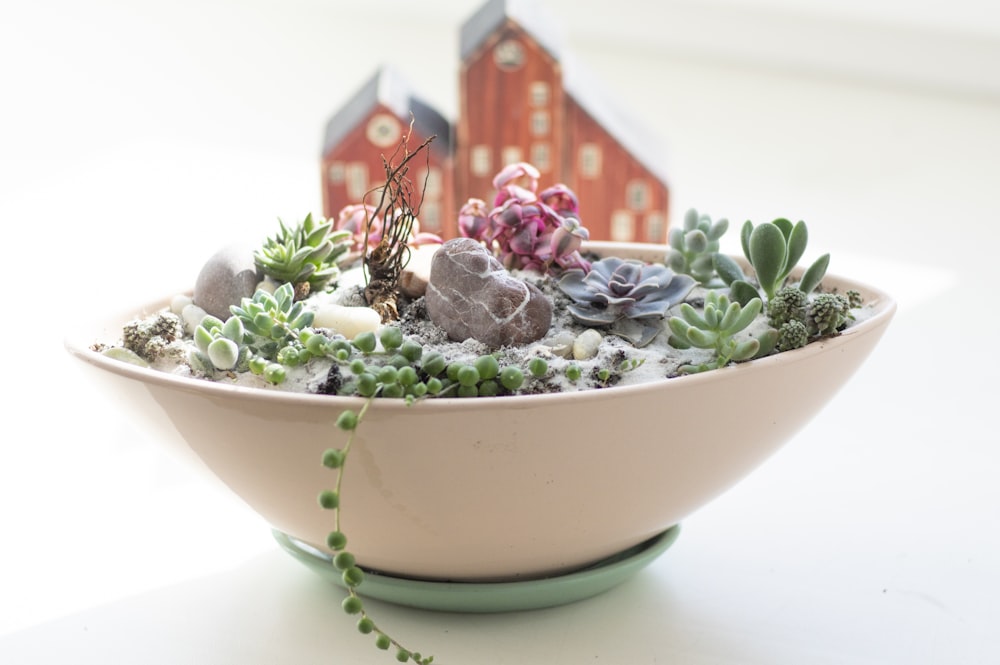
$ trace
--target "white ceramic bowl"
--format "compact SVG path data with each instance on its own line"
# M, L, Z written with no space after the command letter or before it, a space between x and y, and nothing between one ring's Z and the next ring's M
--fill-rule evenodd
M642 385L564 394L467 399L431 399L408 407L400 400L376 399L357 434L342 489L342 525L360 565L399 576L443 580L497 580L528 579L572 570L627 549L673 526L744 477L793 436L845 383L874 348L895 312L895 301L877 288L827 275L825 286L858 290L875 312L840 335L801 349L714 371ZM124 321L166 306L163 299L73 333L66 346L119 401L179 451L193 454L277 530L322 549L333 515L317 505L317 493L333 484L333 473L320 464L322 452L345 441L334 422L343 408L361 408L363 399L299 394L234 387L179 377L109 359L89 349L95 341L117 339ZM593 243L598 252L649 259L662 258L663 246Z

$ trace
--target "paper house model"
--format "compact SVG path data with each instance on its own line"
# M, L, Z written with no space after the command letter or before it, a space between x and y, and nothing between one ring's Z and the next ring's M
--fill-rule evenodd
M379 198L365 195L385 183L386 175L382 158L390 159L405 133L410 132L407 144L412 151L431 136L435 137L428 148L428 158L420 157L411 162L410 180L423 192L423 201L410 201L411 206L420 203L419 218L422 230L450 237L455 234L447 225L455 226L452 127L446 118L414 94L399 73L390 67L383 67L327 123L322 156L322 188L324 216L334 218L345 205L365 203L377 204Z
M457 234L457 209L470 197L493 201L492 177L506 164L527 160L541 171L541 187L561 182L573 189L579 197L581 219L593 239L666 242L670 194L663 164L665 155L652 134L614 105L614 100L569 57L552 36L559 24L532 0L490 0L463 24L460 35L459 117L453 128L454 141L435 141L439 150L447 145L452 160L439 153L435 168L441 168L441 197L451 187L452 201L439 204L443 215L432 222L422 207L421 226L449 238ZM327 180L324 214L334 216L344 204L361 202L351 189L332 191L332 179L350 164L373 163L373 155L399 139L390 129L371 128L378 118L389 125L388 116L407 119L411 110L417 120L443 136L441 116L424 104L414 107L415 98L410 97L410 107L373 101L374 94L363 91L329 122L323 162Z

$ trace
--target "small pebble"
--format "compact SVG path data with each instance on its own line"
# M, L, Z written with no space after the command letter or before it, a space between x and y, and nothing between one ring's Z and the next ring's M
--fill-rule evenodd
M579 360L586 360L595 357L602 341L604 337L596 329L590 328L581 333L573 342L572 350L574 359Z
M182 317L184 307L193 304L193 299L189 296L185 294L178 294L171 299L169 308L171 312L179 317Z
M572 356L574 343L576 339L576 335L568 330L563 330L545 342L550 352L554 355L564 358L568 358Z
M204 309L192 303L182 308L181 315L184 325L185 331L189 334L193 335L195 331L202 321L208 314Z
M352 339L362 332L373 332L377 331L381 323L380 315L369 307L351 307L329 303L320 305L316 310L313 322L313 327L330 329L342 335L348 339Z
M441 245L437 244L419 246L411 252L409 260L401 273L399 283L401 291L410 298L417 298L424 295L430 279L430 270L433 257Z

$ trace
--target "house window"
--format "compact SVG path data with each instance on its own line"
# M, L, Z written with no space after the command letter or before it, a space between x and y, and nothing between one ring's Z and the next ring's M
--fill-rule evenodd
M441 205L435 201L429 201L425 200L420 207L420 217L419 215L420 226L422 231L435 232L439 231L441 227Z
M425 199L440 199L443 192L443 186L442 173L440 167L432 167L428 169L421 169L418 175L418 179L415 184L415 189L423 191Z
M345 166L343 161L334 161L329 165L328 172L328 177L331 184L338 185L343 185L345 181Z
M485 145L477 145L472 147L470 158L472 173L476 176L487 176L492 175L492 158L490 146Z
M588 178L596 178L600 176L602 171L602 152L599 145L592 143L587 143L580 146L579 153L579 164L580 176Z
M373 116L369 122L366 129L366 135L369 141L376 146L384 148L392 145L396 143L401 139L402 129L400 122L394 116L384 113L380 113Z
M531 163L542 172L548 172L551 168L551 152L549 144L545 143L534 143L531 148Z
M663 214L653 212L646 217L646 238L649 242L662 243L666 242L666 220Z
M544 110L537 110L531 113L531 131L534 136L544 136L548 134L550 130L550 116L548 111Z
M550 94L550 88L548 83L544 81L534 81L530 87L530 95L531 105L537 107L544 107L549 104Z
M626 191L626 199L628 207L633 210L640 211L648 209L650 205L650 189L648 183L642 180L632 180L627 184Z
M523 161L523 154L521 148L518 146L507 146L503 148L502 155L502 161L503 165L511 164Z
M493 54L495 64L501 69L511 71L519 68L524 64L525 58L525 54L523 45L519 41L509 39L501 42L494 48Z
M347 187L347 197L353 201L361 201L368 189L368 168L366 164L362 162L351 162L346 165L345 174L345 180Z
M635 237L635 221L633 213L627 210L618 210L613 213L611 220L610 236L612 241L626 242L633 241Z

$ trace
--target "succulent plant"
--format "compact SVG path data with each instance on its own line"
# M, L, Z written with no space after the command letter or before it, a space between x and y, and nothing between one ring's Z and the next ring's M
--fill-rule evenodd
M788 219L780 218L771 222L756 226L750 221L745 222L741 230L741 243L744 254L754 271L757 282L766 300L768 309L779 289L784 286L789 275L803 255L808 241L808 233L806 225L802 220L793 225ZM715 269L724 282L730 286L730 296L743 304L762 294L749 281L737 263L725 255L717 254L714 259ZM803 274L797 285L798 289L806 294L811 293L819 284L826 272L829 262L829 254L824 254L813 262Z
M508 165L495 176L493 183L497 190L491 210L482 199L469 199L459 212L459 230L462 235L480 241L493 250L503 265L509 269L533 270L544 273L576 268L587 270L590 264L578 252L582 242L589 238L589 232L579 218L577 195L564 184L556 184L538 193L539 171L530 163L521 162Z
M816 296L810 304L806 324L811 336L817 337L835 334L844 328L852 317L850 312L851 302L848 297L832 293L824 293Z
M680 317L671 317L668 324L672 334L670 344L682 348L692 347L715 350L715 357L712 362L694 366L686 366L681 369L686 373L699 372L723 367L731 362L741 362L771 352L777 340L777 332L771 329L756 337L746 336L742 339L737 339L737 335L749 327L762 309L762 301L758 298L751 299L745 307L719 291L711 290L706 295L702 314L686 302L680 306Z
M643 346L652 341L662 328L661 322L670 308L686 297L696 283L689 275L678 275L664 265L610 257L592 263L589 273L579 269L566 270L557 285L574 301L568 309L577 321L590 326L608 326L611 333L624 337L637 346Z
M350 230L333 231L333 221L314 217L309 213L303 221L290 228L279 219L280 232L273 237L267 238L262 246L254 252L255 263L265 274L280 284L289 282L294 286L296 295L300 298L311 292L320 290L340 274L337 259L348 251L353 240Z
M201 370L212 368L225 371L234 370L240 367L247 369L251 349L245 344L246 330L240 317L232 316L224 323L216 317L207 315L197 327L193 335L199 354L192 359Z
M665 256L664 263L676 272L690 275L700 283L707 285L716 277L714 257L719 251L720 246L719 241L729 227L729 221L723 218L713 222L709 216L700 214L694 209L689 209L685 215L682 227L671 229L668 237L669 247Z
M785 286L780 289L768 304L767 313L770 324L777 329L792 320L805 323L809 307L809 299L808 295L795 286Z
M260 289L250 298L244 298L239 306L231 306L233 316L226 324L234 318L242 323L248 345L253 353L271 361L278 361L280 352L287 346L296 349L300 346L299 332L312 324L314 312L306 310L302 302L295 300L293 285L289 282L285 282L272 294ZM281 360L285 364L296 364L290 353L286 352Z

